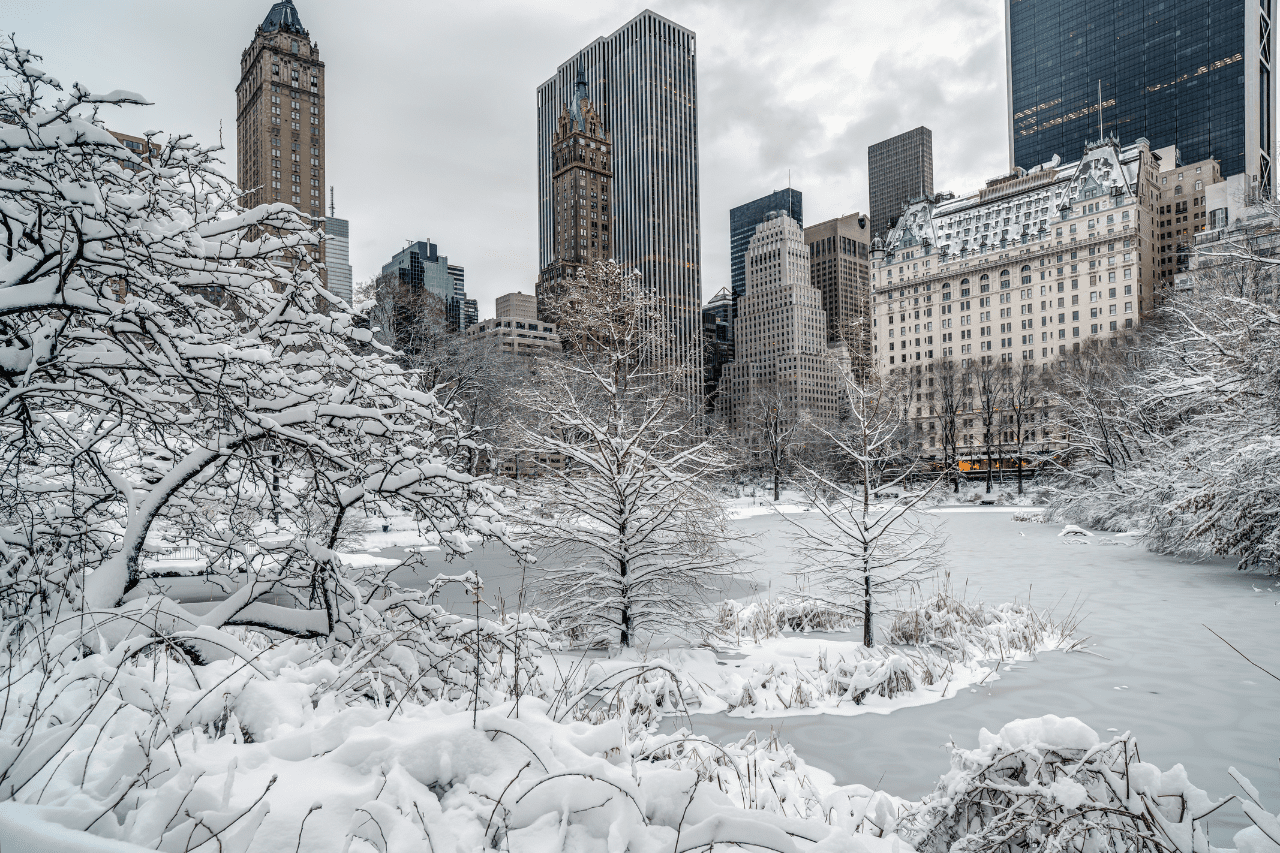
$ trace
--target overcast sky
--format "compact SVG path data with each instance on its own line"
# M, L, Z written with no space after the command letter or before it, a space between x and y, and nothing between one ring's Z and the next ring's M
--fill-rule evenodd
M867 145L922 124L933 129L936 189L965 192L1008 170L1002 0L677 0L570 2L563 0L482 0L471 2L294 0L327 65L327 179L337 190L338 215L350 220L355 280L370 278L408 240L434 239L451 260L466 266L468 294L479 300L481 318L492 316L494 296L519 289L530 294L537 275L535 90L560 64L596 37L610 33L647 7L694 31L698 35L703 301L728 284L728 209L791 183L804 193L806 221L813 223L855 211L867 212ZM76 80L99 92L119 88L141 92L156 105L106 114L111 126L126 133L157 129L225 142L228 174L235 175L235 95L240 54L272 4L269 0L0 0L0 26L45 58L45 68L66 85Z

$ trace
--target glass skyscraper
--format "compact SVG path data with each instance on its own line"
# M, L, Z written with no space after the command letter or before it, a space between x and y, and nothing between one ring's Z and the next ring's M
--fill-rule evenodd
M775 211L785 213L797 222L798 227L803 228L803 208L801 191L790 188L778 191L730 210L730 238L731 290L735 304L745 292L746 273L745 258L750 241L759 225L766 221L767 214Z
M1126 145L1144 136L1154 148L1176 145L1184 162L1218 159L1224 177L1245 172L1270 193L1273 152L1274 95L1271 82L1271 56L1274 45L1269 0L1006 0L1011 164L1029 169L1059 156L1064 162L1079 159L1087 141L1112 134Z
M696 375L700 370L702 329L696 55L694 32L646 9L608 37L600 37L560 65L555 75L537 89L537 146L539 225L539 269L545 269L557 260L554 213L552 144L559 115L576 96L580 68L585 79L586 97L602 117L612 142L613 256L621 265L638 269L646 283L664 300L671 320L672 355L690 360Z
M917 198L934 193L933 175L932 131L927 127L922 126L874 144L868 147L868 178L871 236L886 237L908 203Z

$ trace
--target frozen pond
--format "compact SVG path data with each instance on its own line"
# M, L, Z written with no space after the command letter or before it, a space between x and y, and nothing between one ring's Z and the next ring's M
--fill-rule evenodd
M1103 545L1101 534L1080 545L1057 537L1061 526L1012 522L1010 509L938 509L949 538L949 568L954 586L992 604L1030 596L1035 605L1067 611L1074 603L1086 616L1080 632L1090 636L1090 654L1048 653L1040 661L1015 667L979 691L925 706L850 718L817 716L748 720L717 715L694 715L695 731L717 738L738 738L752 730L766 732L773 724L808 762L831 772L843 783L861 783L915 799L930 790L947 765L946 742L975 747L980 727L996 730L1008 720L1052 713L1079 717L1102 735L1130 730L1137 736L1143 758L1165 768L1183 762L1194 782L1218 797L1238 792L1226 769L1233 765L1252 779L1273 809L1280 801L1280 683L1251 666L1202 626L1208 625L1263 667L1280 674L1280 589L1271 578L1236 571L1233 564L1218 560L1195 564L1149 553L1140 546ZM757 538L749 557L760 591L787 584L789 524L775 516L757 514L737 523ZM453 566L475 565L482 573L491 596L501 588L511 601L519 585L518 570L508 556L489 548ZM1227 806L1210 819L1212 841L1224 846L1245 820L1236 806ZM732 596L751 595L751 589L740 588Z
M774 723L804 759L835 774L842 783L861 783L915 799L930 789L947 766L946 742L975 747L980 726L995 730L1009 720L1052 713L1079 717L1102 735L1130 730L1137 736L1143 759L1165 768L1181 762L1194 782L1217 797L1239 792L1226 770L1233 765L1251 778L1272 807L1280 801L1280 683L1250 665L1202 626L1208 625L1263 667L1280 675L1280 589L1271 578L1236 571L1233 564L1217 560L1196 564L1151 554L1141 547L1099 545L1099 535L1080 545L1058 538L1061 526L1012 522L1010 510L939 511L950 538L949 560L952 583L993 604L1031 595L1034 604L1066 610L1074 603L1087 615L1080 632L1091 637L1088 654L1048 653L1035 663L1016 666L988 686L936 704L855 718L791 717ZM738 738L750 730L768 731L769 721L694 716L697 731L718 738ZM1209 823L1215 844L1225 845L1246 820L1237 807L1221 809Z
M718 715L694 715L695 731L720 739L738 739L753 730L765 733L774 725L807 762L832 772L841 783L861 783L914 799L929 791L947 766L946 742L975 747L980 727L995 730L1012 719L1050 714L1078 716L1102 735L1130 730L1137 736L1143 758L1165 768L1181 761L1194 782L1216 797L1238 792L1226 769L1233 765L1253 780L1272 809L1280 804L1280 683L1251 666L1203 627L1208 625L1263 667L1280 675L1280 584L1263 576L1235 571L1233 564L1218 560L1196 563L1151 554L1140 546L1102 545L1102 534L1080 545L1057 537L1061 526L1011 522L1011 509L967 508L937 510L949 536L949 569L954 587L993 604L1030 596L1034 604L1064 613L1075 604L1086 616L1080 632L1091 637L1088 654L1048 653L1037 662L1016 666L978 691L929 705L855 717L815 716L749 720ZM755 576L727 591L730 597L743 598L788 586L790 524L775 515L761 513L736 522L754 541L739 547ZM439 553L429 553L421 577L402 569L393 577L406 585L475 568L485 580L487 599L514 606L520 583L519 565L504 549L488 547L447 564ZM363 558L397 562L405 556L405 531L370 535ZM1244 820L1237 806L1218 811L1209 823L1214 843L1225 846ZM460 588L445 591L444 604L470 611Z

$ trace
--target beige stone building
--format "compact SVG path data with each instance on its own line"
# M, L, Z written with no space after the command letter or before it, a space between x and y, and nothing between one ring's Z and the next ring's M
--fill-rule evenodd
M822 292L812 284L809 247L804 242L804 233L793 218L778 212L758 226L746 253L746 293L740 298L734 328L735 360L724 366L716 406L727 430L739 443L748 444L759 437L752 435L752 408L762 395L778 399L792 418L805 418L817 424L832 424L839 415L842 384L837 373L842 344L828 344L828 321L822 306Z
M585 71L579 69L573 102L563 106L552 141L553 238L555 242L554 261L541 271L537 286L538 317L552 322L556 321L548 307L562 280L576 276L580 269L597 261L613 258L615 229L612 213L612 141L597 110L588 98Z
M1122 347L1152 309L1159 267L1158 210L1162 204L1159 163L1144 138L1125 148L1112 141L1092 143L1078 162L1054 162L989 181L983 189L961 198L942 193L912 202L884 243L873 242L872 360L880 375L909 377L912 387L905 405L926 450L937 445L940 424L933 374L939 361L954 360L961 369L1000 363L1015 368L1027 363L1042 372L1060 358L1085 346ZM961 425L961 444L983 442L971 415ZM1053 437L1032 427L1030 440L1042 449L1049 447Z
M555 324L538 320L536 299L533 295L517 292L497 297L495 301L496 317L473 325L466 330L467 337L496 341L504 353L522 356L530 356L559 353L561 345Z
M325 158L325 65L320 58L319 48L302 24L292 0L282 0L273 5L241 56L240 81L237 87L237 153L239 186L247 192L243 202L247 208L266 203L287 203L318 221L324 216ZM318 247L311 254L320 261Z
M1195 235L1204 232L1209 224L1207 197L1211 187L1222 182L1219 164L1211 159L1186 165L1180 164L1178 150L1171 146L1155 151L1160 160L1160 171L1157 178L1159 190L1156 213L1156 238L1159 255L1157 278L1157 300L1163 299L1172 291L1176 276L1189 268L1194 253Z
M858 212L804 228L804 239L810 255L811 285L821 292L821 304L827 318L827 341L834 342L841 338L842 330L848 331L860 323L869 323L870 311L871 237L869 217ZM850 352L856 368L864 371L869 363L870 352Z

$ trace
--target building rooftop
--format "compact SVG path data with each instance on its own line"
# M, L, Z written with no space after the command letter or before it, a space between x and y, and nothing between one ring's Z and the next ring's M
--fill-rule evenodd
M273 4L260 28L265 32L287 32L307 36L308 32L303 26L296 8L291 0L282 0Z

